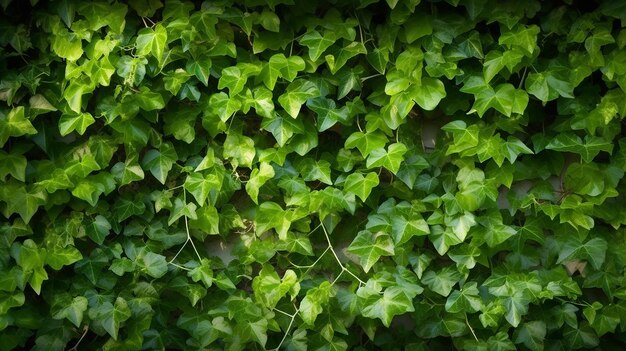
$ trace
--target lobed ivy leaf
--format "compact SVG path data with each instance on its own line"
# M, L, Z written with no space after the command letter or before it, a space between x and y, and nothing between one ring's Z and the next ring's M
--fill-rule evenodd
M394 254L394 245L390 236L383 232L373 233L367 230L359 232L355 238L349 246L347 250L358 257L361 265L366 273L370 270L377 261L383 256L390 256Z

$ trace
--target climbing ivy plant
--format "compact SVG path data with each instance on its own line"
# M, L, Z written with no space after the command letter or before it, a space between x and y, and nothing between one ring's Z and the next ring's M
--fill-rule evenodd
M626 182L626 143L622 121L626 114L626 7L621 1L377 0L315 1L281 0L222 0L194 2L178 0L78 1L1 1L0 35L0 350L24 349L183 350L444 350L563 350L587 348L622 349L626 343Z

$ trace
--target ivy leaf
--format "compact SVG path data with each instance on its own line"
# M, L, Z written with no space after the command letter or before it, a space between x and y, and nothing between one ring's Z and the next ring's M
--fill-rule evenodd
M318 316L323 310L323 306L328 303L331 296L335 294L332 286L329 281L325 281L317 287L312 288L308 290L305 296L300 303L299 312L300 316L305 323L309 325L313 325Z
M158 150L153 149L148 151L144 156L142 162L142 167L150 171L153 176L163 184L165 184L166 179L169 172L178 159L178 156L173 146L169 143L163 143Z
M383 167L395 174L399 171L400 166L404 159L404 155L408 150L406 146L402 143L395 143L388 146L387 151L383 148L373 149L367 160L366 165L368 168Z
M14 178L24 183L26 179L25 177L27 164L27 159L22 155L14 153L7 153L1 150L0 151L0 180L4 181L7 175L10 174Z
M9 214L18 213L25 223L29 223L31 219L40 207L46 203L47 195L43 190L34 188L28 190L23 186L9 186L5 184L0 191L0 198L6 202L6 210Z
M448 297L445 306L446 311L453 313L474 313L480 310L482 306L482 302L475 281L465 285L462 289L453 291Z
M203 175L202 173L198 173L194 172L187 175L186 179L184 183L184 189L194 196L197 202L200 207L204 206L205 202L208 197L211 190L219 190L221 187L221 182L217 175L213 174Z
M73 298L68 294L61 294L56 296L51 308L52 314L52 318L57 319L67 319L78 328L80 328L84 314L87 310L88 306L88 300L83 296L77 296Z
M386 68L389 61L389 51L385 49L380 48L376 48L367 54L367 60L370 64L377 72L381 74L385 74Z
M367 230L364 230L359 232L355 238L349 246L347 250L358 257L361 265L366 273L367 273L380 258L382 256L390 256L394 255L394 245L390 236L383 232L373 233Z
M306 102L308 108L317 114L317 120L318 130L322 132L332 127L338 122L345 124L349 122L348 109L346 106L337 109L335 101L327 98L320 97L318 98L311 99Z
M114 303L106 301L94 308L89 310L89 317L93 320L98 320L109 335L115 340L117 340L119 328L123 323L131 317L131 311L126 300L121 297L117 297Z
M181 198L176 198L174 202L173 207L170 212L170 215L168 221L168 225L172 225L175 221L184 216L185 217L192 220L197 220L196 210L197 206L193 203L185 203Z
M518 46L523 50L526 56L532 56L537 46L537 35L539 34L540 30L539 26L535 25L526 26L519 24L513 30L507 31L501 34L498 40L500 45Z
M310 81L299 79L290 83L285 92L285 93L278 97L278 101L280 104L291 117L296 118L298 117L301 107L308 99L316 97L320 95L320 91L316 85Z
M114 165L111 169L111 173L115 179L119 182L120 185L126 185L136 181L143 180L145 176L144 172L140 165L135 161L130 164L128 160L125 162L119 162Z
M109 221L103 215L98 215L85 226L85 231L88 236L97 244L102 245L105 239L109 234L112 227Z
M611 153L613 149L613 144L607 141L603 138L589 135L586 136L584 143L579 136L569 133L561 133L549 142L545 147L547 149L565 152L571 152L579 154L585 162L591 162L601 151L605 151Z
M261 125L262 128L270 132L274 137L279 146L283 147L294 134L300 134L304 133L304 128L301 119L295 119L283 116L281 112L275 112L272 117L264 119Z
M379 131L377 131L362 133L364 132L354 132L347 138L345 142L345 146L348 150L356 147L360 152L363 157L369 156L372 151L376 149L383 148L388 140L384 134Z
M547 332L546 328L546 323L543 321L531 321L523 324L517 329L514 335L514 340L516 344L522 344L531 350L544 350L544 340Z
M61 135L63 136L67 135L75 130L79 133L77 134L83 135L89 125L95 123L95 120L91 114L87 113L78 113L80 114L73 115L63 114L59 121L59 130Z
M167 46L167 30L160 22L153 28L143 28L138 33L136 41L137 55L141 56L145 56L150 53L161 63L163 62L163 55Z
M336 73L343 67L344 67L348 60L358 55L367 53L367 49L366 49L364 44L358 41L354 41L342 48L334 52L325 56L325 60L329 67L332 74Z
M379 179L376 173L370 171L365 177L360 173L354 173L349 175L345 180L343 187L344 187L344 191L355 194L357 196L364 202L368 197L373 189L379 184Z
M323 36L318 31L314 30L312 31L308 31L299 41L300 44L303 45L309 49L308 52L309 58L313 61L317 61L328 47L335 43L336 39L336 35L331 31L325 31Z
M545 103L545 102L557 99L560 96L568 98L574 98L573 91L575 87L569 80L569 68L556 66L545 71L534 73L530 73L526 79L525 83L525 87L528 93L533 95Z
M291 217L283 210L281 206L273 202L264 202L259 207L256 214L255 225L256 223L256 232L258 236L269 230L275 228L280 240L285 240L289 229L291 225Z
M231 97L236 95L240 93L244 88L247 81L248 77L247 75L243 74L239 67L235 66L231 66L223 69L220 77L218 83L218 89L229 88L229 94Z
M268 180L272 179L275 175L274 168L265 162L261 162L259 168L253 169L249 179L245 187L247 192L252 200L258 205L258 200L259 190Z
M440 102L446 95L444 84L438 79L427 77L423 77L420 84L411 86L410 93L412 98L419 106L425 110L434 110L438 106Z
M277 304L285 295L291 291L295 294L299 289L299 284L297 281L297 276L294 271L290 270L285 271L282 280L270 265L264 265L258 275L253 279L252 286L256 299L269 308L274 308Z
M557 263L561 263L567 261L575 259L583 259L589 261L594 268L599 270L604 262L608 245L604 239L596 237L584 243L583 243L574 236L570 236L563 244L563 246L559 253Z
M23 106L19 106L14 108L7 114L0 110L0 147L4 146L4 145L10 137L16 137L28 134L36 134L37 130L33 126L29 120L25 117L24 112L25 111Z
M235 133L229 133L224 143L223 157L232 159L234 167L240 166L251 168L256 152L254 145L254 141L250 138L246 136Z
M461 280L462 276L460 272L453 267L448 266L442 269L436 273L430 270L425 273L421 281L428 286L431 290L440 295L444 297L448 297L452 291L454 285Z
M364 306L362 310L363 317L374 318L379 318L385 327L389 327L394 317L405 313L415 311L412 301L403 291L403 290L397 287L391 287L387 289L386 288L382 296L375 294L370 295L369 298L364 301Z
M489 108L493 108L499 112L509 117L514 113L519 114L523 114L528 104L528 94L523 90L515 89L515 87L508 83L498 85L495 89L489 88L491 87L482 90L477 94L476 94L474 103L469 113L477 112L481 118Z

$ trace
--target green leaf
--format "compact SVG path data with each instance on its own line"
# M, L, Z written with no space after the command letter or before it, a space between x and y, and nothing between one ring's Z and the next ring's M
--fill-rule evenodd
M45 205L47 198L47 194L42 190L35 188L28 190L23 186L10 186L6 183L0 190L0 198L6 202L6 210L9 214L18 213L25 223L29 223L31 219L37 211L39 207Z
M166 274L168 270L168 264L166 260L165 256L151 252L146 252L137 262L139 267L148 274L151 278L159 278Z
M174 202L173 207L170 212L170 215L168 221L168 225L172 225L175 221L182 217L185 217L192 220L196 220L197 218L196 212L197 206L193 203L185 203L181 198L176 198Z
M332 286L329 281L325 281L318 286L310 289L309 289L300 303L299 310L299 315L305 323L312 326L319 315L323 311L323 307L327 304L330 298L335 293Z
M281 206L273 202L264 202L259 207L257 211L255 220L256 226L256 232L258 236L271 229L275 229L279 236L279 240L285 240L289 229L291 225L291 219L287 212L283 210Z
M274 168L265 162L261 162L259 168L255 168L252 172L248 181L245 187L247 192L252 200L258 205L258 200L259 190L268 180L272 179L275 175Z
M364 230L359 232L348 248L348 252L358 256L360 263L366 273L367 273L380 258L382 256L390 256L394 255L394 245L390 236L383 232L373 233L367 230Z
M289 84L284 94L278 97L278 101L280 104L291 117L297 118L300 112L301 107L308 99L316 97L320 95L320 91L316 85L310 81L299 79Z
M327 130L333 126L338 122L345 124L349 123L348 108L344 106L338 109L335 102L331 99L319 97L307 101L307 107L317 114L317 125L320 132Z
M374 294L371 295L363 302L364 306L362 310L363 317L374 318L379 318L385 327L389 327L392 321L395 316L415 311L412 301L403 291L403 290L397 287L393 287L386 289L382 295Z
M300 286L297 280L297 276L295 272L291 270L285 271L282 280L270 265L264 265L258 275L253 280L252 286L256 299L269 308L274 308L281 299L289 293L293 296L300 290Z
M116 180L121 186L129 184L136 181L143 180L145 176L144 171L136 161L129 163L129 159L125 162L119 162L114 165L111 169L111 173Z
M229 88L229 94L231 97L236 95L240 93L244 88L248 78L248 76L242 73L239 67L235 66L231 66L223 69L220 77L218 83L218 89Z
M261 125L262 129L269 131L274 137L279 146L282 147L291 139L294 134L300 134L304 133L304 128L301 120L299 119L294 120L293 118L285 117L283 113L275 112L272 117L264 119Z
M350 175L346 178L343 186L345 191L353 194L357 196L364 202L369 196L373 188L375 188L379 183L379 178L375 172L369 172L365 177L360 173L354 173Z
M446 95L444 84L440 80L433 78L423 77L420 85L412 85L410 92L411 98L422 108L426 110L434 110L438 106L440 102Z
M557 263L561 263L567 261L575 259L583 259L588 261L596 269L600 269L605 260L608 245L605 239L596 237L584 243L577 239L576 236L572 235L564 242L562 247L560 250Z
M447 298L445 306L446 311L450 313L474 313L480 310L483 305L475 281L465 285L459 290L453 291Z
M194 196L197 202L200 207L204 206L205 202L209 195L210 191L214 190L219 191L222 185L220 180L217 175L213 174L203 175L202 173L198 173L194 172L187 175L186 179L184 183L184 189Z
M101 215L98 215L85 226L85 231L87 235L95 242L100 245L102 245L105 239L109 234L112 227L107 218Z
M441 270L437 273L433 271L427 271L424 275L422 279L422 283L426 284L431 290L445 297L449 296L452 290L454 285L461 279L461 273L454 268L450 267L446 267Z
M336 42L336 35L331 31L325 31L323 35L314 29L313 31L308 31L299 41L300 44L308 48L308 52L309 58L313 61L317 61L326 50L326 49Z
M52 318L57 319L67 319L78 328L80 328L84 314L87 310L88 304L88 300L83 296L77 296L73 298L68 294L61 294L56 296L51 308L52 314Z
M368 168L383 167L395 174L397 173L404 159L404 155L408 150L404 144L400 143L395 143L388 146L387 150L380 148L372 150L367 159L366 164Z
M345 144L346 149L352 149L356 147L360 152L363 157L369 156L374 149L384 148L388 140L386 136L379 131L368 132L364 133L359 131L353 133L346 139Z
M4 146L9 137L18 137L27 134L36 134L37 130L33 126L29 120L25 117L24 113L25 111L23 106L19 106L14 108L7 114L0 110L0 147Z
M158 150L152 149L145 154L142 161L142 167L150 172L161 184L165 184L169 172L178 159L178 156L173 146L169 143L163 143Z
M126 300L121 297L117 297L114 304L110 302L106 301L96 307L89 310L89 317L93 320L98 320L109 335L115 340L117 340L119 330L123 323L131 317L131 311Z
M232 159L233 167L236 167L240 165L246 167L251 168L256 152L254 145L254 141L250 138L246 136L235 133L229 133L224 143L223 157L226 158Z
M523 114L528 104L528 94L523 90L516 89L513 85L507 83L498 85L495 89L489 88L484 89L475 95L475 100L470 112L477 112L479 117L483 117L484 113L489 109L492 108L509 117L514 113L519 114Z
M516 46L521 48L524 52L526 56L532 56L537 46L537 35L539 34L540 30L539 26L535 25L525 26L520 24L512 30L502 33L498 40L499 44L502 45Z
M60 270L63 266L67 266L72 264L82 259L83 257L79 250L72 246L68 246L63 248L55 248L48 251L46 257L46 264L55 270Z
M546 334L546 323L543 321L531 321L523 324L517 329L514 336L514 340L516 344L522 344L531 350L544 350L544 341Z
M27 159L22 155L14 153L7 153L1 150L0 151L0 180L4 181L7 175L10 174L14 178L22 182L25 182L26 169L27 165Z
M389 51L385 49L377 48L370 51L367 55L367 60L370 64L377 72L381 74L385 74L386 68L389 61Z
M160 22L153 28L144 28L139 31L136 40L137 55L141 56L145 56L150 53L161 63L163 62L163 55L167 47L167 30Z
M614 145L603 138L589 135L586 136L584 141L577 135L569 133L560 133L545 146L546 149L554 150L564 152L571 152L579 154L585 162L591 162L601 151L605 151L611 154Z

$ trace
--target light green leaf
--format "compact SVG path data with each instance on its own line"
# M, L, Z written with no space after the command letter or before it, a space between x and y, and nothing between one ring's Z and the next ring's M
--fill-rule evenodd
M306 33L299 41L300 44L303 45L309 49L308 52L309 58L313 61L317 61L328 47L335 43L336 35L331 31L325 31L323 35L318 32L318 31L314 30Z
M481 118L487 110L492 108L509 117L514 113L519 114L523 114L528 103L528 94L523 90L517 89L512 85L508 83L498 85L495 89L489 88L481 90L478 94L475 95L475 101L469 113L477 112Z
M229 94L231 97L236 95L241 92L244 88L248 78L248 76L243 74L240 69L240 68L236 66L232 66L223 69L220 77L218 83L218 89L229 88Z
M327 304L330 298L335 294L332 286L329 281L325 281L317 287L312 288L308 290L305 296L300 303L299 310L299 315L305 323L312 326L320 313L323 311L323 306Z
M448 297L444 309L450 313L474 313L480 310L482 306L482 302L475 281L465 285L459 290L453 291Z
M381 256L390 256L394 255L394 245L390 236L383 232L373 233L367 230L359 232L355 238L349 246L347 250L358 257L361 265L366 273L370 270L375 263L379 260Z
M404 159L404 155L408 150L403 143L395 143L388 146L387 151L383 148L374 149L371 153L367 159L366 165L368 168L383 167L395 174L399 171L400 166Z
M589 135L586 136L584 141L577 135L569 133L560 133L545 146L546 149L554 150L564 152L571 152L579 154L585 162L590 162L602 151L608 152L610 154L613 149L613 144L603 138Z
M107 218L101 215L97 215L94 219L89 221L85 226L85 231L88 236L96 243L102 245L105 239L109 234L112 227L110 223Z
M308 99L316 97L320 95L320 91L316 85L310 81L299 79L290 83L285 92L285 93L278 97L278 101L283 108L288 112L291 117L296 118L298 117L301 107Z
M29 120L25 117L24 112L25 111L23 106L19 106L14 108L6 115L0 110L0 147L4 146L4 145L10 137L16 137L28 134L36 134L37 130L33 126Z
M136 41L137 55L141 56L145 56L150 53L161 63L163 62L163 55L167 47L167 30L160 22L153 28L143 28L138 33Z
M355 194L357 196L363 201L367 199L371 192L379 183L379 179L376 173L370 171L365 177L360 173L354 173L349 175L345 180L343 187L344 187L344 191Z
M389 327L392 321L395 316L415 311L412 301L403 291L403 290L397 287L391 287L386 289L382 295L372 294L363 302L364 306L362 310L363 317L374 318L379 318L385 327Z
M259 168L253 169L249 179L245 187L247 192L255 203L258 204L258 196L260 187L264 185L267 181L273 178L275 174L273 167L266 162L261 162Z
M356 147L360 152L363 157L369 156L372 151L376 149L383 148L388 140L386 136L381 132L377 131L363 133L365 132L353 132L346 140L345 143L345 147L348 149L352 149Z
M251 168L256 152L254 145L254 141L250 138L246 136L231 132L227 136L224 143L223 157L231 159L234 167L242 166Z
M82 135L86 132L87 127L95 123L95 119L93 117L90 113L85 112L74 115L63 114L59 121L59 130L61 135L63 136L67 135L75 130L78 134Z
M426 110L434 110L438 106L440 102L446 95L444 84L438 79L427 77L423 77L421 83L417 85L413 85L410 90L410 94L413 100L421 107Z
M217 175L213 174L204 175L198 172L194 172L187 175L186 179L184 183L184 189L194 196L197 202L200 207L204 206L205 202L208 197L211 190L219 191L222 185L220 180Z

